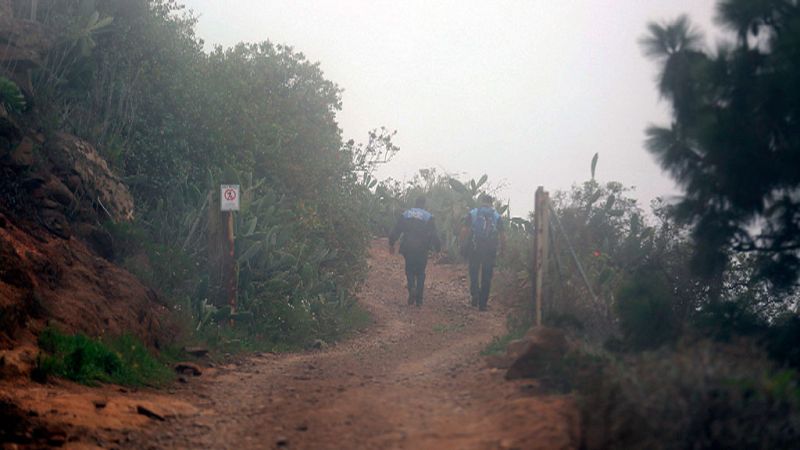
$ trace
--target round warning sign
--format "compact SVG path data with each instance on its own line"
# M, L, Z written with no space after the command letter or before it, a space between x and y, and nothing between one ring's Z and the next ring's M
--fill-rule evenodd
M231 188L227 188L224 192L224 197L226 201L235 201L237 197L237 193L235 189Z
M239 185L221 185L221 211L239 211Z

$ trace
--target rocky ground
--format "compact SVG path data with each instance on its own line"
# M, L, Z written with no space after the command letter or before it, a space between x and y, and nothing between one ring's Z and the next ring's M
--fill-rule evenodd
M15 401L31 420L61 424L57 432L44 433L51 443L71 447L166 448L425 449L538 449L578 448L578 413L571 397L542 394L533 380L504 381L504 371L488 367L480 352L496 336L504 334L507 310L501 299L493 299L487 314L469 307L465 267L429 264L426 303L420 308L406 306L401 256L389 255L385 242L376 242L371 253L369 278L361 293L361 301L375 316L375 325L358 336L336 346L295 354L259 354L230 364L204 369L202 374L163 392L132 392L113 387L89 388L70 384L17 386Z

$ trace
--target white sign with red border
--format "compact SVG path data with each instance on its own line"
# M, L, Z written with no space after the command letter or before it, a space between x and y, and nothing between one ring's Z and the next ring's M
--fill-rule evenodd
M223 184L221 187L221 211L239 211L240 207L240 185L235 185Z

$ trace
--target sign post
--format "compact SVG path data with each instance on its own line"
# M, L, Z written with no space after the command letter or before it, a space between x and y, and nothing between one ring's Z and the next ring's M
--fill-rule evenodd
M224 184L220 186L220 208L225 216L225 230L224 234L226 241L226 246L223 261L223 284L230 309L231 316L235 315L237 304L237 298L238 276L235 255L235 244L234 221L233 212L240 210L240 185ZM233 318L230 323L233 324Z

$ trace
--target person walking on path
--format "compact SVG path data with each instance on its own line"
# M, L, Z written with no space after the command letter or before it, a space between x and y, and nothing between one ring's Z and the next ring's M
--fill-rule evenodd
M395 242L402 236L399 248L400 253L404 256L408 293L408 305L422 306L425 277L428 256L430 249L440 250L441 245L436 228L433 215L425 209L425 197L418 197L415 202L415 207L405 211L399 218L389 237L390 253L394 253Z
M468 259L469 265L471 303L473 307L478 307L480 311L486 311L491 285L491 281L498 251L502 252L505 245L505 238L502 218L492 205L493 198L485 193L479 197L480 206L471 210L465 218L460 237L463 246L464 254Z

